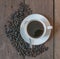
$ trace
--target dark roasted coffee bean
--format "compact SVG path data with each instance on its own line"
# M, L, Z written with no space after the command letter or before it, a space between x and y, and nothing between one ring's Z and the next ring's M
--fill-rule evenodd
M18 52L18 54L25 56L28 56L35 57L40 54L43 53L43 52L49 50L47 49L49 48L44 45L34 45L36 46L33 45L31 49L29 46L29 44L24 41L20 34L20 27L21 23L25 17L33 13L32 12L31 8L29 8L29 6L23 3L21 3L18 10L13 14L12 13L11 20L9 20L7 25L5 25L5 32L7 36L10 40L12 44L16 49Z

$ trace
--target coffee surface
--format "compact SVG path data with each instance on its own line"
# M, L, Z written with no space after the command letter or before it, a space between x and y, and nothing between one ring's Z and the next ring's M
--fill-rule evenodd
M43 24L41 22L37 21L33 21L29 23L27 27L27 31L30 36L34 38L38 38L39 37L43 34L44 30Z

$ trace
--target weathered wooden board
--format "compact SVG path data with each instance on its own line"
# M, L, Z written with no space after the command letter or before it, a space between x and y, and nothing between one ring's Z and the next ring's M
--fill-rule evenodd
M34 13L38 13L43 15L47 17L49 20L52 26L53 24L53 0L25 0L25 3L29 5L33 12ZM49 50L38 56L34 58L30 57L30 58L26 56L25 58L28 59L53 59L53 31L50 38L46 43L46 46L50 47L49 48Z
M55 0L55 59L60 59L60 0L56 1L58 0Z
M14 47L12 46L10 41L8 39L10 38L7 38L5 33L4 30L4 26L12 13L13 13L18 9L19 5L22 0L0 0L0 59L23 59L23 57L19 55L18 54Z

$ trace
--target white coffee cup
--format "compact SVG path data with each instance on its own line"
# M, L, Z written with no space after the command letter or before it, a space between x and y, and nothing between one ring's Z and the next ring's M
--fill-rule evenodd
M50 24L47 18L42 15L38 14L32 14L28 16L22 21L22 22L20 26L20 33L25 42L26 42L32 45L38 45L42 44L46 42L50 36L51 30L53 28ZM43 33L40 37L36 38L31 37L28 33L27 31L27 27L30 22L33 22L31 21L36 21L41 22L44 28L44 32Z

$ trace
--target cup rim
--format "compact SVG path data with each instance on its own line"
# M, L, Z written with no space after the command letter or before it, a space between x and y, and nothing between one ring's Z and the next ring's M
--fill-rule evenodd
M37 38L36 39L41 37L43 35L44 31L43 29L43 32L40 36L36 37L34 37L30 36L27 30L29 23L33 22L34 20L32 20L27 24L26 29L26 31L29 36L33 38ZM44 30L44 25L40 22L41 23L43 27ZM37 22L38 22L40 21L35 20Z
M39 39L43 37L45 35L46 31L46 25L44 24L45 23L40 20L36 19L33 19L27 22L25 28L26 26L25 31L26 35L31 39ZM30 36L27 31L27 27L30 22L33 22L31 21L36 21L41 22L42 26L43 24L44 30L41 36L40 36L36 38Z

